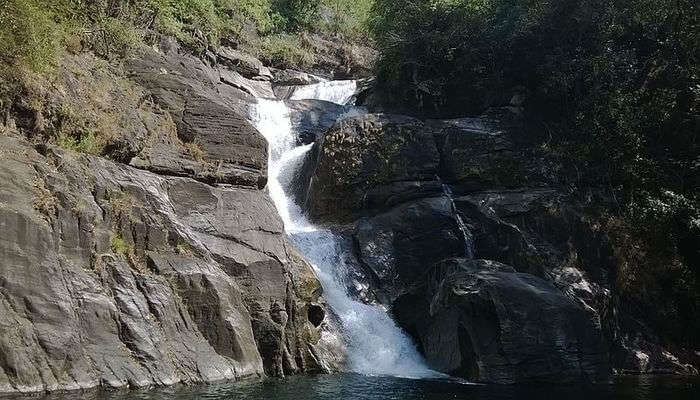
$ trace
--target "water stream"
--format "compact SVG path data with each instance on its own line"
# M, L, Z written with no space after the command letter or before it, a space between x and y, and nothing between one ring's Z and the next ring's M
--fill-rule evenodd
M347 256L341 249L339 238L331 231L315 225L308 220L300 208L288 194L292 191L280 182L291 182L284 175L295 173L308 154L312 145L298 146L289 116L289 110L284 101L272 99L260 99L251 116L251 120L269 143L269 173L268 190L284 223L285 230L290 239L313 266L323 286L325 298L339 319L348 351L349 367L351 371L367 375L384 375L419 378L439 375L428 368L409 337L403 332L383 309L356 301L349 295L345 282L349 272L345 261ZM302 87L295 91L293 98L318 99L344 104L354 95L357 84L353 81L335 81Z
M343 105L347 104L355 95L357 87L357 81L353 80L339 80L335 81L327 81L309 85L297 86L288 99L293 100L313 99L331 102Z
M453 193L450 187L446 184L442 184L442 190L444 195L450 200L451 208L463 237L465 249L464 250L464 257L468 259L474 259L474 241L471 232L466 225L455 203Z

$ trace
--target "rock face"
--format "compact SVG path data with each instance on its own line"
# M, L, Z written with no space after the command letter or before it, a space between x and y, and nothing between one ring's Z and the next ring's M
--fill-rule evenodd
M192 177L209 183L223 183L249 187L264 188L266 181L267 142L246 119L250 104L255 102L254 96L272 90L252 81L246 80L233 70L212 68L195 58L178 54L176 50L163 53L147 51L128 65L130 76L146 88L159 106L171 115L177 127L177 137L154 137L130 163L135 166L163 174Z
M298 140L300 144L309 144L321 140L326 132L335 125L338 120L342 117L361 114L363 110L353 106L347 105L341 105L325 101L315 100L285 100L290 113L290 118L294 132L298 135Z
M584 380L599 381L606 379L607 363L598 327L578 305L546 281L529 274L515 272L512 268L496 262L483 260L449 259L434 265L413 290L395 303L394 311L402 325L415 334L429 364L433 367L471 380L502 383L550 381L555 375L560 382Z
M450 200L444 197L438 197L418 200L400 205L385 213L359 221L353 233L357 248L358 258L376 280L377 294L385 303L391 303L408 290L427 270L434 263L447 257L460 257L465 255L465 248L462 235L453 214Z
M505 383L522 382L603 381L612 370L693 373L694 368L662 348L645 327L622 310L614 291L614 264L612 243L585 211L591 198L566 192L557 181L557 166L521 141L518 118L508 109L494 110L483 117L441 121L422 121L397 115L369 114L339 122L322 136L310 186L309 214L318 221L334 225L353 243L357 269L351 285L360 299L381 303L393 311L399 323L412 335L432 366L441 371L479 381Z
M339 222L346 221L411 200L440 192L440 184L436 181L439 162L439 156L432 133L420 120L396 115L371 114L343 120L325 134L319 144L320 150L317 168L311 182L311 200L310 213L313 218Z
M272 74L269 68L263 65L261 61L249 55L234 49L226 47L221 47L216 54L216 59L219 63L232 70L238 73L244 77L260 81L270 81L272 78Z
M593 320L599 321L609 348L610 363L618 372L695 374L697 370L688 359L682 360L660 345L661 341L642 321L641 317L626 306L614 292L615 266L615 249L608 234L599 228L597 221L586 210L589 203L574 195L549 188L496 190L473 193L455 199L456 207L466 224L470 226L475 242L475 257L492 259L512 265L520 272L527 272L551 281L561 292L581 305ZM605 199L596 199L595 204L602 204Z
M0 137L0 240L0 393L47 391L96 387L134 387L233 380L254 376L279 376L307 372L326 372L342 368L345 353L335 325L330 321L318 279L310 266L287 241L278 214L266 192L267 142L246 119L254 90L264 90L270 84L241 76L246 69L228 59L213 67L169 48L163 52L147 51L126 68L166 121L174 121L175 130L142 128L129 150L109 159L81 155L46 144L31 144L19 131Z
M273 84L279 86L308 85L323 82L323 78L314 75L299 71L288 69L278 70L274 71L274 75L272 81Z
M454 186L456 190L467 192L479 191L485 188L513 188L545 186L549 182L546 167L550 166L538 159L534 151L524 149L516 144L512 133L518 129L517 125L502 122L492 116L428 122L434 133L440 154L440 174L444 181Z

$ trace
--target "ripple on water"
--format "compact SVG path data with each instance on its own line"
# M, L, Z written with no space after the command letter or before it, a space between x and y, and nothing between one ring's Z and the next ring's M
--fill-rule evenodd
M549 399L580 400L697 400L700 389L700 377L648 376L617 377L611 384L592 385L578 384L554 385L476 385L453 379L408 379L392 377L368 376L356 374L335 374L333 375L301 376L284 379L272 379L204 386L166 388L157 390L115 393L95 392L52 395L43 398L47 400L99 399L112 400L222 400L226 399L247 400L334 400L355 399L378 400L435 400L458 399L481 400L545 400ZM36 399L41 397L21 397L13 396L12 400Z

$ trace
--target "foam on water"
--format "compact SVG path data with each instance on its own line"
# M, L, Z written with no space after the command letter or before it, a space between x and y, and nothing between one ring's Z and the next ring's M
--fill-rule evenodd
M281 185L280 176L296 173L312 145L297 146L289 115L289 110L283 101L258 98L258 103L251 115L251 120L269 143L269 174L268 189L282 219L288 236L314 268L323 286L325 299L339 317L348 350L349 366L352 371L368 375L386 375L419 378L435 377L442 375L429 369L409 337L402 331L384 310L352 299L345 284L349 272L346 261L347 254L342 251L339 238L332 231L315 226L308 220L294 200L286 195L289 190ZM351 99L356 87L355 81L323 82L297 91L307 97L333 101L343 104Z

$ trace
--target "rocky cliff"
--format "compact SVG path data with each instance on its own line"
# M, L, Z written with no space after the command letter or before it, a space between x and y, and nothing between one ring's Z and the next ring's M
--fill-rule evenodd
M103 88L89 81L97 61L85 55L69 56L52 87L41 94L50 106L39 112L26 102L15 104L0 137L0 313L0 392L28 392L96 387L139 387L331 371L343 368L345 350L314 270L285 237L282 221L267 193L267 142L248 119L258 97L294 98L298 86L318 83L324 79L304 72L269 69L258 60L229 48L206 54L206 61L181 53L173 41L164 41L158 50L148 50L122 67L129 80ZM520 142L517 110L500 109L478 118L438 121L387 114L366 114L362 109L316 100L289 101L290 119L300 144L316 143L296 174L283 182L315 221L331 226L341 236L351 272L347 283L353 295L367 303L384 305L415 341L431 368L460 377L493 383L605 381L614 367L617 371L695 373L695 368L672 354L639 320L628 314L614 291L614 248L587 208L597 193L572 193L557 182L557 163ZM68 121L61 105L71 101L89 111L99 108L110 132L99 155L85 155L51 137L52 126ZM108 105L124 104L118 112ZM338 72L345 79L353 71Z
M165 42L160 51L147 51L124 67L142 97L113 129L102 157L85 155L50 144L37 120L59 123L54 112L69 100L92 96L83 67L95 63L87 55L71 56L57 76L56 90L45 94L57 107L33 115L19 106L0 139L0 269L0 392L32 392L97 387L136 387L218 381L339 369L343 362L343 350L332 344L337 334L328 324L321 286L310 266L287 241L278 215L266 192L267 142L245 118L257 95L272 95L269 70L238 53L222 51L209 64L178 52L176 44ZM110 103L118 102L119 87L102 93ZM306 75L286 70L286 76Z
M432 368L474 380L503 383L524 382L603 381L613 370L640 373L696 373L695 367L671 354L637 317L624 311L614 288L615 251L609 237L599 226L590 205L602 203L600 194L570 192L558 182L558 163L522 142L517 109L497 109L477 118L423 121L399 115L370 114L342 121L329 130L318 143L306 207L316 220L337 226L352 243L358 272L350 286L358 288L358 296L389 306L400 325L412 335Z

